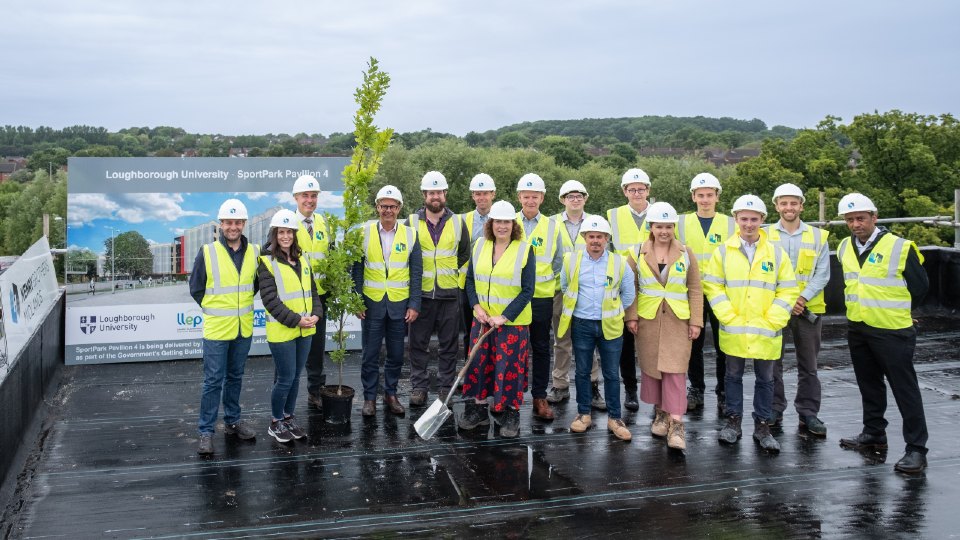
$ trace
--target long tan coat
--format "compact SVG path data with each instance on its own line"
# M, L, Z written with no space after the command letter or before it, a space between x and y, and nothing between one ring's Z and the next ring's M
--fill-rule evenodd
M696 256L691 255L687 276L688 299L690 307L691 316L689 320L679 319L664 299L655 318L651 320L639 318L638 329L635 341L639 367L646 374L657 379L661 378L660 372L673 373L687 373L692 343L688 338L688 326L697 326L703 329L703 296ZM639 264L646 264L662 284L666 282L660 276L658 264L654 254L652 239L648 239L640 248ZM668 270L681 256L681 252L687 249L677 240L673 238L667 258Z

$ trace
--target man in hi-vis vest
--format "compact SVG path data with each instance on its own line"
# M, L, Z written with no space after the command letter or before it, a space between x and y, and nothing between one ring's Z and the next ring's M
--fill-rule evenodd
M258 245L250 244L242 232L248 218L247 208L238 199L228 199L219 208L220 232L218 240L201 247L196 256L189 281L190 294L200 306L203 314L203 380L198 427L200 437L198 453L205 456L213 453L213 437L221 399L223 404L224 433L244 439L255 439L255 431L241 421L241 409L239 401L245 364L252 342L254 297L258 289L257 269L260 249Z
M873 451L887 449L885 410L887 406L887 391L884 378L889 385L902 417L902 431L906 446L905 455L895 464L895 470L906 473L918 473L925 470L928 435L921 394L912 360L917 336L911 309L922 301L929 288L929 280L922 265L923 259L915 243L890 233L886 228L877 226L877 209L870 199L860 193L851 193L840 199L838 212L845 220L851 236L842 240L836 251L842 268L845 286L848 346L862 399L863 415L863 430L855 437L840 439L841 446L849 449Z
M484 225L488 219L492 204L496 195L496 187L493 178L485 173L478 173L471 179L469 187L475 206L475 210L458 215L464 225L464 232L469 232L471 253L476 241L483 236ZM464 356L469 355L470 345L470 335L474 314L467 297L465 289L467 263L464 263L459 272L458 285L460 289L460 301L463 324L462 328L463 334Z
M378 191L375 200L379 220L363 225L363 260L352 268L357 291L364 299L365 310L357 315L362 321L363 355L361 369L364 397L361 412L363 416L375 416L379 380L380 350L385 338L387 355L384 367L384 407L395 415L405 415L405 410L397 397L397 386L401 373L407 324L416 320L421 304L422 286L421 282L422 264L421 251L415 230L399 223L397 217L402 208L403 200L399 188L388 184Z
M799 426L816 437L825 437L827 432L825 424L818 418L821 402L821 385L817 375L817 360L821 344L822 314L826 312L823 291L829 281L830 273L828 231L804 223L800 218L805 198L800 188L794 184L786 183L777 187L772 200L781 219L776 223L767 225L765 229L771 242L779 243L790 258L795 270L800 294L793 308L787 328L795 345L798 384L794 405L799 417ZM783 380L783 352L774 369L774 396L772 425L780 426L787 405ZM785 353L786 339L782 349Z

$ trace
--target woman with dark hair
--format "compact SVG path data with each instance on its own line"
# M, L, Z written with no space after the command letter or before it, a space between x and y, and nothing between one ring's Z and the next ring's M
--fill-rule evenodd
M531 256L530 245L520 240L522 232L512 205L504 201L499 201L492 205L488 220L484 227L484 237L477 241L467 268L466 293L474 314L470 340L475 346L483 327L494 327L494 331L481 345L475 360L467 372L463 386L463 396L470 398L458 425L467 430L489 425L488 400L492 400L492 414L495 422L501 426L500 434L505 437L516 437L519 433L519 412L528 384L529 360L529 325L532 319L530 304L535 286L535 257Z
M258 268L261 299L267 312L266 335L275 365L275 379L271 395L271 422L267 433L283 444L304 437L306 432L295 422L293 411L296 403L300 376L305 364L322 310L309 262L298 245L296 234L299 222L292 211L284 209L277 212L271 220L269 238L263 249ZM323 333L316 339L325 339Z

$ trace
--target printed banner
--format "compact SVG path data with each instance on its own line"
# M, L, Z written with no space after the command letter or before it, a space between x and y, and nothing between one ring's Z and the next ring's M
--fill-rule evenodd
M68 165L67 256L66 364L80 364L200 358L203 316L187 284L201 246L219 239L218 208L228 198L238 199L247 207L249 217L243 233L251 243L265 244L271 217L282 208L298 210L291 191L295 179L307 173L318 179L321 191L315 212L343 216L341 173L349 158L70 158ZM253 355L270 354L264 337L265 311L256 297ZM350 348L360 348L359 321L353 318L348 325ZM328 324L327 350L333 346L329 336L333 330Z

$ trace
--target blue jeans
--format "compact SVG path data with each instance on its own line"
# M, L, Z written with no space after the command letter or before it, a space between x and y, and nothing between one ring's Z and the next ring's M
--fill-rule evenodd
M404 340L406 333L406 322L402 319L392 319L387 315L377 318L370 318L368 309L368 316L364 319L362 324L363 348L361 374L364 393L364 400L375 400L377 395L379 380L379 365L381 344L386 336L386 348L387 356L384 367L384 391L385 395L395 396L403 364Z
M293 414L298 394L300 377L306 363L314 335L305 337L299 337L289 341L276 343L270 342L268 344L272 354L275 366L275 379L271 395L271 414L273 420L280 420Z
M215 340L203 339L203 363L204 379L202 387L198 431L202 434L213 434L219 411L219 406L222 398L224 413L224 423L229 424L239 423L241 411L239 401L245 364L252 342L252 337L238 337L232 340Z
M772 407L774 395L774 372L776 365L776 361L760 360L753 359L753 364L755 376L754 396L753 403L754 411L753 416L756 421L769 421L772 415ZM727 355L726 361L725 384L726 397L725 402L725 415L730 416L743 416L743 376L745 368L746 359L739 357Z
M621 419L620 385L619 370L623 336L609 340L604 338L601 321L597 320L589 320L572 317L570 331L575 360L575 380L578 414L589 414L591 410L592 388L590 373L592 368L594 351L599 350L601 368L603 376L604 395L609 419Z

